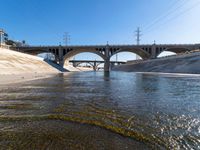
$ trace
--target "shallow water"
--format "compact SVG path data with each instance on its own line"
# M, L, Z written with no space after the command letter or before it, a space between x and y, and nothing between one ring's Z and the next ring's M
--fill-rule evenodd
M0 87L0 149L91 149L188 149L200 149L200 77L171 75L138 74L134 73L116 72L107 73L101 72L86 72L82 73L69 73L42 80L32 81L26 83L3 86Z

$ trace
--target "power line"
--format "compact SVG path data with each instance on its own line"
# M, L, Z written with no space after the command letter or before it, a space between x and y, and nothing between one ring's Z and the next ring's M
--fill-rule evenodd
M167 17L171 14L178 10L181 6L182 7L185 2L187 2L187 0L186 1L184 0L178 0L176 1L169 6L169 8L166 12L155 19L148 25L147 24L144 28L144 30L146 30L150 28L155 24L161 21ZM184 3L179 3L182 2ZM176 5L179 4L181 5Z
M147 31L146 33L148 33L155 30L161 27L164 27L162 26L166 24L166 23L171 21L175 19L180 16L184 15L185 14L189 11L196 7L200 4L200 1L199 1L190 7L182 11L178 14L177 15L172 17L167 20L166 20L161 24L158 25L160 26L156 28L156 29Z
M142 28L145 29L152 25L153 23L161 18L163 18L163 15L165 14L163 14L155 18L154 19L154 20L148 24L147 24ZM173 7L174 6L175 6L177 2L178 4L178 2L183 0L178 0L176 1L169 6L168 8L169 8L167 12L169 12Z
M179 10L181 9L179 8L182 8L185 4L189 2L188 0L184 1L186 0L181 1L183 0L177 0L179 1L174 1L176 2L171 5L176 7L174 7L173 7L163 15L162 15L156 19L154 21L144 28L145 31L147 31L153 27L158 23L162 21L171 15ZM176 6L176 4L180 4L178 5ZM183 3L178 3L181 2Z

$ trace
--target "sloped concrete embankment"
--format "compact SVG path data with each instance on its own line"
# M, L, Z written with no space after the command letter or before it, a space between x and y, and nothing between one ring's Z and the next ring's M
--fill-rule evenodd
M162 58L153 60L150 60L134 64L128 64L115 67L113 70L117 71L136 72L154 72L173 73L181 73L196 74L200 74L200 53L198 52L199 53L194 53L181 56L175 56L166 58Z
M59 71L59 70L54 67L53 67L44 61L42 59L35 56L30 55L14 51L2 48L0 48L0 84L5 84L10 83L17 82L34 79L38 78L42 78L46 77L50 75L54 75L62 72Z
M32 73L57 73L61 72L59 71L53 67L52 67L38 57L22 53L13 51L12 50L4 49L0 48L0 74L13 74Z

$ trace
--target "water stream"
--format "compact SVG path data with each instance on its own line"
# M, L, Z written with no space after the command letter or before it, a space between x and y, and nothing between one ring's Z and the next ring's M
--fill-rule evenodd
M79 73L68 73L45 79L17 84L0 86L0 145L1 149L70 149L99 149L155 149L200 149L200 77L179 75L164 75L117 72L106 73L102 72L81 72Z

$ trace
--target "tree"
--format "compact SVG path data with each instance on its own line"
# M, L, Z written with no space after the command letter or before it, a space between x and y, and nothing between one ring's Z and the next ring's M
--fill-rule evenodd
M5 42L8 46L9 45L14 46L16 43L12 40L7 39Z

